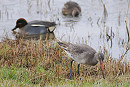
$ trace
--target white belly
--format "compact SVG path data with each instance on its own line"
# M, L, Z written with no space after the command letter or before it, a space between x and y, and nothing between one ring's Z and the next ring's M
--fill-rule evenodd
M73 57L71 58L79 64L85 64L87 62L82 58L77 57Z
M73 55L67 51L64 51L69 55L67 56L71 58L79 64L85 64L86 62L86 60L85 60L83 55Z

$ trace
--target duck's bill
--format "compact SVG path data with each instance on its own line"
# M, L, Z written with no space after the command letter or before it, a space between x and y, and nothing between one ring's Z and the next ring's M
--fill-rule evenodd
M102 62L100 62L100 66L102 71L103 77L105 79L104 71L103 70L103 66Z
M12 31L16 30L17 27L15 26L12 30Z

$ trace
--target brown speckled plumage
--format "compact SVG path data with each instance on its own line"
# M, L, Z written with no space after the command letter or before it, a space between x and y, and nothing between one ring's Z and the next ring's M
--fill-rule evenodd
M70 1L66 3L65 3L63 8L62 9L62 14L65 15L72 15L74 17L78 16L81 12L81 8L80 7L76 2Z

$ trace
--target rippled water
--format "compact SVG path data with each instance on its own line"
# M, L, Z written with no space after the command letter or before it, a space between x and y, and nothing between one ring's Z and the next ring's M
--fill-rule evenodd
M119 58L123 53L124 45L125 45L126 48L125 40L125 36L126 38L126 43L128 38L126 31L126 25L125 20L127 20L127 25L130 33L130 8L128 9L129 4L130 6L130 0L72 0L77 2L81 6L82 12L81 16L77 18L67 17L66 17L61 14L61 10L63 6L63 5L67 0L16 0L0 0L0 39L1 39L6 36L13 39L15 38L13 34L12 33L11 29L14 28L16 20L21 17L26 19L28 21L37 20L54 21L58 24L56 29L54 33L56 38L62 39L64 41L69 41L72 43L86 43L96 49L97 51L105 49L110 56L114 58ZM124 58L125 60L129 60L130 62L130 51L128 51ZM111 39L107 40L107 38L106 34L111 35L112 35ZM103 4L104 4L106 9L104 15L104 8Z

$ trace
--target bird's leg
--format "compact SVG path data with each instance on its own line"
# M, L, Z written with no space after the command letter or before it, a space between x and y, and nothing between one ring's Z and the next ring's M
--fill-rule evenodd
M72 68L72 64L74 60L70 60L72 61L69 63L71 63L70 70L70 74L69 79L71 79L71 74Z
M78 64L77 71L78 75L80 76L79 68L80 64Z

